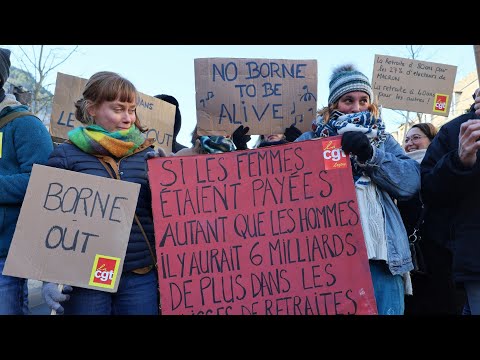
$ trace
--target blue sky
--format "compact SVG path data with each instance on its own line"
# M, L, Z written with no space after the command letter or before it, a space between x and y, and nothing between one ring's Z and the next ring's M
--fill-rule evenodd
M195 58L221 57L232 58L299 59L316 59L318 67L318 101L316 105L320 108L326 104L328 96L328 83L332 69L339 65L351 63L371 79L375 54L410 58L407 45L227 45L81 45L76 53L48 77L47 83L55 83L56 71L84 78L88 78L97 71L107 70L117 72L132 81L140 92L153 96L161 93L173 95L179 102L182 115L182 127L177 140L184 145L189 145L191 134L196 122L194 62ZM457 66L456 82L476 69L474 54L472 45L424 45L416 59ZM403 120L393 111L384 110L383 115L388 131L393 132ZM17 57L21 55L20 49L14 45L3 46L11 49L14 55L11 59L14 66L21 67ZM57 48L72 49L71 46L49 46ZM54 93L54 85L49 88ZM32 46L25 46L27 51Z

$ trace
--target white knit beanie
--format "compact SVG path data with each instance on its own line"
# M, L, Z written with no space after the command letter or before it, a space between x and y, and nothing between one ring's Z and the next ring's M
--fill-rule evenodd
M328 100L328 104L330 105L336 102L344 95L349 92L360 91L367 93L370 98L371 103L373 100L373 91L368 79L364 74L356 70L353 65L349 64L347 65L343 65L335 69L331 77L329 85L330 93Z

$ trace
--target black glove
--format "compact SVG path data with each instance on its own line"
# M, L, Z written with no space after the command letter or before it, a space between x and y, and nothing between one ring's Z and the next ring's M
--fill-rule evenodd
M289 142L294 142L302 133L300 130L293 125L289 126L291 127L286 128L284 133L285 137L285 139Z
M371 158L373 154L373 149L368 138L364 133L356 131L348 131L343 134L341 141L341 145L344 152L353 154L357 156L358 161L363 163Z
M251 136L247 134L249 130L249 127L245 127L241 124L234 132L232 135L232 139L238 151L239 150L244 150L248 149L247 143L251 140Z

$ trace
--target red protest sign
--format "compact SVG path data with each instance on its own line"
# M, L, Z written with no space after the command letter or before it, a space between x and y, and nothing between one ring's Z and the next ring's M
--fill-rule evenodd
M377 314L369 267L358 210L350 163L339 147L340 136L328 139L300 142L247 151L186 157L155 158L148 161L155 230L162 314L288 314L292 315Z

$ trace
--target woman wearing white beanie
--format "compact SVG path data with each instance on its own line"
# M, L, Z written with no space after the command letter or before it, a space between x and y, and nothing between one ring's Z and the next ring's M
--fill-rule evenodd
M329 136L343 135L341 142L343 150L350 155L355 186L361 221L367 252L378 311L379 315L402 315L404 311L404 293L411 293L411 283L408 271L413 269L407 234L397 207L392 199L407 199L413 197L420 189L420 179L419 164L414 160L406 156L402 148L391 135L385 132L385 126L380 116L378 105L373 102L373 92L367 77L350 65L343 65L334 70L329 85L330 93L327 106L319 111L314 130L303 134L296 141Z

